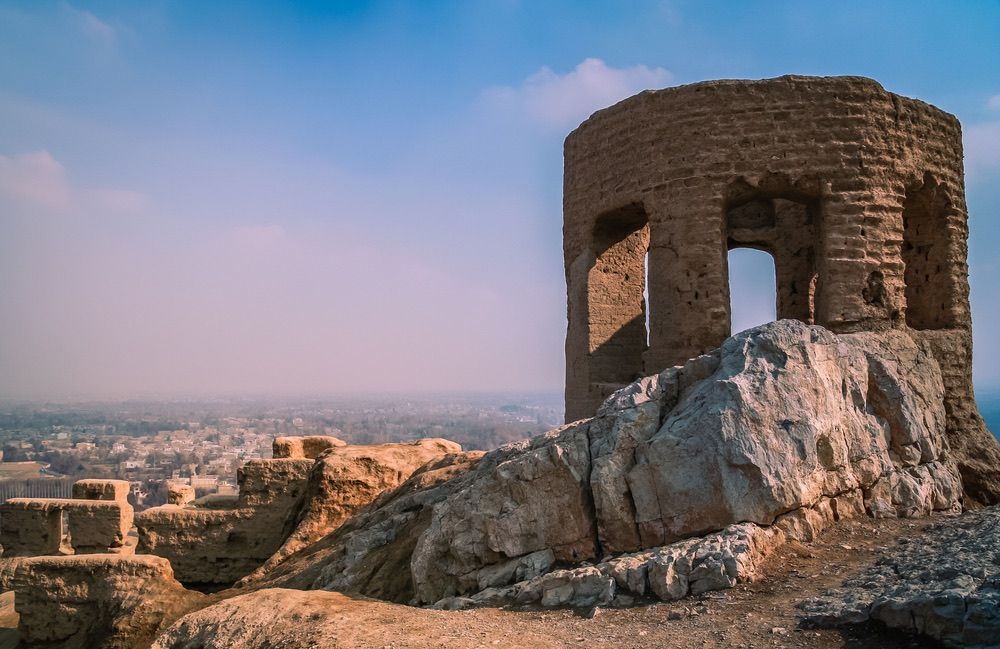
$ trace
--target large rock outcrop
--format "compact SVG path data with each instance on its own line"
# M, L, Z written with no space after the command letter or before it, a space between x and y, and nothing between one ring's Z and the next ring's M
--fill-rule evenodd
M961 483L948 453L941 372L928 349L903 333L836 335L822 328L785 319L730 337L719 350L635 383L615 393L592 419L579 421L536 438L497 449L480 458L457 455L431 465L321 541L286 560L278 570L261 575L258 583L356 592L380 598L424 604L538 578L558 565L611 560L617 555L658 548L741 523L806 538L828 521L849 515L911 516L961 509Z

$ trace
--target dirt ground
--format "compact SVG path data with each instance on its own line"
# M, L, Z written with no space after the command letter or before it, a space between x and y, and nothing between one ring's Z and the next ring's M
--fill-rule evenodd
M535 637L523 644L518 637L521 633L545 639L548 646L558 647L685 648L815 647L890 648L941 646L934 642L874 625L848 630L798 629L796 603L840 584L844 579L874 562L882 550L890 548L898 537L916 534L931 521L865 520L842 523L827 531L819 541L806 545L788 543L769 559L765 569L768 577L758 582L672 603L658 603L624 609L602 609L590 620L583 611L512 611L487 609L449 614L454 618L434 632L438 638L410 643L394 633L370 635L373 646L410 647L439 647L539 646Z
M589 619L586 611L562 610L555 611L483 609L456 612L434 611L346 597L335 593L301 593L302 597L287 597L287 614L272 608L261 631L253 634L245 625L231 646L250 647L279 646L258 644L261 634L283 639L289 647L372 647L379 648L565 647L666 648L837 647L870 648L934 647L938 644L873 625L849 630L798 629L796 603L840 584L842 580L872 563L901 536L916 536L931 520L863 520L840 523L826 532L820 540L809 545L787 544L768 560L765 580L676 602L640 604L626 609L601 608ZM0 623L9 628L15 619L10 593L0 598ZM0 649L13 645L0 628Z

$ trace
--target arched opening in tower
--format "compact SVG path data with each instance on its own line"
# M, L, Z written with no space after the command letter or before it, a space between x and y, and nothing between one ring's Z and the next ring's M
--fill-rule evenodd
M649 231L647 214L641 204L631 204L602 215L597 219L593 235L594 262L588 273L587 285L590 367L590 384L601 391L616 389L643 375L643 355L648 346L647 290L646 285Z
M776 319L792 318L814 325L816 317L818 227L821 213L819 202L814 198L798 193L770 191L766 193L753 187L741 187L738 200L730 202L726 211L725 249L728 253L729 278L730 327L732 333Z
M739 247L730 250L728 256L728 266L731 302L731 333L737 333L761 324L775 320L777 302L775 265L773 256L769 253L759 249Z
M946 194L928 173L921 185L909 189L906 193L903 205L903 226L902 259L905 269L904 274L906 306L906 324L913 329L943 329L955 326L955 280L952 274L948 221L951 205Z

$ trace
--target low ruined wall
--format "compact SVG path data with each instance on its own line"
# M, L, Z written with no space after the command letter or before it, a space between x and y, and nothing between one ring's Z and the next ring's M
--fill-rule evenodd
M49 555L58 553L61 545L63 527L61 510L49 508L28 506L29 499L12 499L0 505L0 544L3 548L3 557Z
M277 439L273 448L276 455L288 454L293 456L248 461L237 474L241 493L231 508L207 508L201 499L188 506L167 505L142 512L135 518L139 536L138 552L169 558L178 579L183 583L204 585L231 584L259 569L272 568L293 553L326 535L383 492L397 486L426 463L462 451L459 445L445 440L428 438L411 442L368 446L345 445L331 437L307 437Z
M289 532L289 518L298 513L314 459L277 459L273 460L251 460L239 470L240 495L232 509L211 509L169 504L140 512L134 519L139 538L137 553L155 555L169 559L178 580L190 584L230 584L245 576L262 564L279 548Z
M272 569L288 557L328 534L382 494L398 486L426 464L463 451L459 444L441 438L425 438L416 441L375 445L345 445L328 449L316 463L312 469L303 504L292 521L294 529L287 534L283 544L258 571L258 573Z
M185 484L168 484L167 499L167 504L182 506L186 505L192 502L196 499L196 492L192 486Z
M130 486L129 482L124 480L84 479L75 482L72 489L72 495L74 499L91 500L106 500L127 502Z
M141 512L136 518L139 540L137 551L141 554L152 554L169 560L176 576L182 582L192 584L226 584L234 582L251 572L265 561L280 546L283 520L271 513L247 508L231 510L207 510L166 505Z
M19 631L23 646L80 649L148 647L158 631L185 613L203 604L204 596L184 589L173 576L169 562L159 557L99 554L83 556L38 557L13 560L3 571L3 587L15 591L15 608L19 616Z
M130 487L128 481L116 480L87 479L76 482L72 488L73 498L13 498L0 505L0 541L4 557L46 556L66 552L61 548L64 532L68 529L72 551L77 554L86 554L108 552L117 553L131 550L126 545L126 539L133 522L133 509L127 501ZM63 521L64 515L69 528L64 529Z
M123 500L35 499L12 499L0 505L0 542L4 549L4 556L36 556L51 555L59 553L63 533L62 516L66 512L71 546L75 554L86 554L121 550L125 545L125 541L133 521L133 508Z
M249 460L239 469L237 477L239 485L239 507L265 507L284 510L286 514L289 508L298 503L308 480L309 473L314 464L314 459L281 458L283 459L261 459Z

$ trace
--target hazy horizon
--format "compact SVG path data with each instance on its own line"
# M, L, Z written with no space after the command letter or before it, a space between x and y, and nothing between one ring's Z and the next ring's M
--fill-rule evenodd
M116 400L144 397L460 392L560 392L564 374L565 298L561 242L562 140L592 112L642 90L718 78L763 78L790 74L853 74L873 77L891 91L928 101L961 118L965 134L976 386L985 393L1000 391L1000 342L990 329L1000 318L1000 285L991 281L1000 267L1000 84L1000 3L953 3L915 6L900 1L848 6L798 2L728 3L649 0L632 4L496 1L459 3L208 3L17 1L0 3L0 401ZM733 253L734 331L773 317L773 269L767 259Z

